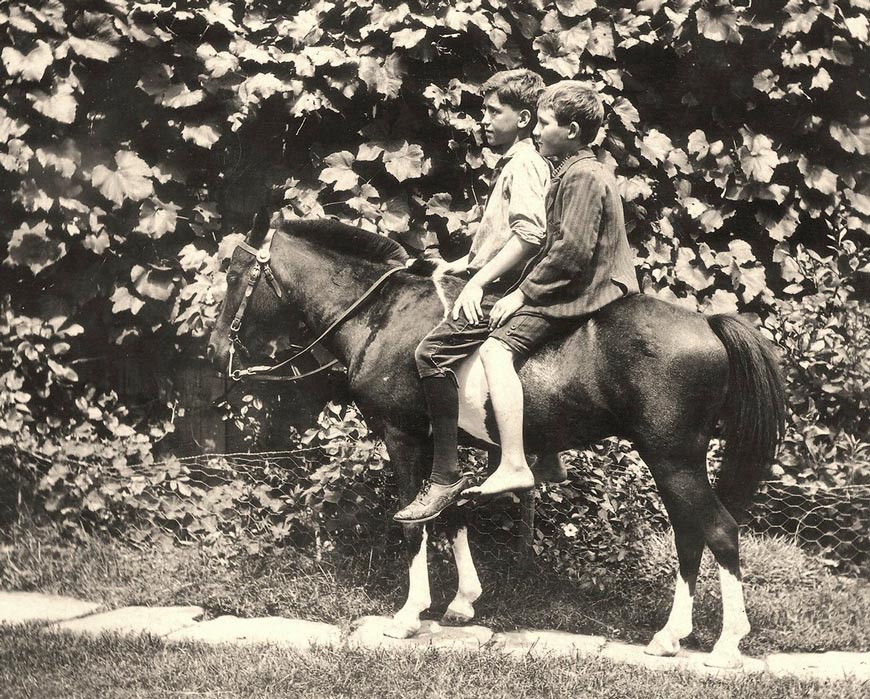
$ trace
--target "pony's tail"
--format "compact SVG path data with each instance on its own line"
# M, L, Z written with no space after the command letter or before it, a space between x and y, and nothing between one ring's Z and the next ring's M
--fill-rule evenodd
M728 382L722 416L726 446L716 488L717 496L733 515L745 509L772 462L784 430L786 414L785 391L774 346L757 331L734 315L717 314L707 318L711 328L726 348L729 364Z

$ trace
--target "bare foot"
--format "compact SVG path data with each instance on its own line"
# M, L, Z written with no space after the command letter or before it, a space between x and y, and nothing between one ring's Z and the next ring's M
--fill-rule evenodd
M528 466L516 467L510 467L503 465L499 465L495 472L480 485L468 488L463 491L462 495L471 497L495 495L505 493L530 489L534 487L534 476Z

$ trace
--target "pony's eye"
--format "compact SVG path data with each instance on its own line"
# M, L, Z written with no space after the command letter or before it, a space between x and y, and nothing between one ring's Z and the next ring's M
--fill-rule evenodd
M230 263L231 262L230 258L225 258L221 261L220 266L220 270L221 272L225 272L229 269Z

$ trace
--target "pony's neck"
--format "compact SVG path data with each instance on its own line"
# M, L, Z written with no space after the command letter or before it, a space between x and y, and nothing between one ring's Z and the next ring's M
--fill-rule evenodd
M286 234L277 234L271 246L272 268L280 284L287 291L288 302L294 305L302 315L310 331L317 336L336 320L388 269L387 265L358 259L317 245L305 239ZM351 370L356 364L361 351L366 345L372 332L370 315L380 302L375 298L346 320L324 342L325 346Z

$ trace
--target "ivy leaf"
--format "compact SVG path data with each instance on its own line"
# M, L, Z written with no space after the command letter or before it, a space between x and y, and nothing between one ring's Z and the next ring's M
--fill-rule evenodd
M383 158L386 170L400 182L420 177L428 173L432 161L424 157L424 152L421 146L417 144L410 144L404 141L399 144L386 147L383 154Z
M32 102L34 109L38 112L61 123L70 124L75 120L77 103L73 95L73 87L69 84L64 82L57 85L53 93L49 94L37 89L27 95Z
M110 248L111 244L110 238L105 230L101 230L98 234L91 233L86 235L82 243L85 248L97 255L102 255L106 250Z
M75 53L82 57L100 61L106 62L115 57L120 53L118 48L106 42L92 39L84 39L73 36L69 36L68 43Z
M805 34L810 32L815 22L819 16L819 8L811 6L805 9L800 0L790 0L783 9L789 14L789 19L785 21L780 29L780 35L789 35L799 33Z
M205 97L205 93L202 89L190 90L185 83L177 83L170 86L160 94L158 99L159 103L168 108L183 108L193 106L202 102Z
M738 30L739 18L730 3L724 3L716 5L710 4L703 8L699 8L696 12L696 20L698 31L709 40L718 42L725 41L739 44L742 40Z
M844 22L851 35L859 41L865 44L870 40L870 21L866 15L859 15L855 17L844 18ZM869 8L864 7L865 11Z
M792 236L796 231L799 219L799 213L792 208L789 208L780 220L760 221L766 228L771 239L781 242Z
M148 268L135 264L131 270L130 276L136 290L141 296L159 301L167 301L174 291L175 285L172 270L152 267Z
M220 133L217 129L209 125L193 126L187 125L182 130L182 138L195 144L203 148L211 148L221 138Z
M833 80L827 70L821 67L811 81L811 89L817 88L826 91L833 82Z
M354 157L349 151L343 151L327 156L324 161L328 167L319 174L318 179L327 184L331 184L336 191L344 191L353 189L357 184L359 179L357 174L353 171L352 166L354 162Z
M54 58L49 44L42 40L37 40L35 47L25 55L14 48L9 46L5 47L0 54L7 72L11 76L19 76L25 80L37 82L41 80L46 70L53 62Z
M11 117L7 113L0 105L0 143L8 143L10 139L19 137L25 134L31 128L27 123Z
M580 59L578 53L567 49L557 33L549 33L536 38L532 46L537 50L539 60L542 66L551 70L566 78L573 78L580 70Z
M733 286L738 289L738 293L741 299L744 303L748 303L762 294L767 291L766 276L765 271L763 266L759 265L747 268L738 266L735 261L730 268Z
M674 148L672 141L668 136L655 129L651 129L647 135L642 139L640 147L640 154L653 164L660 163L664 163Z
M825 194L834 195L837 191L837 175L823 166L810 164L806 157L801 155L798 161L798 169L804 176L805 182L807 186Z
M61 258L66 252L66 245L61 241L56 241L48 236L48 223L41 221L32 227L26 221L14 231L8 245L8 255L4 262L10 266L27 266L31 271L35 275Z
M408 231L410 227L410 209L407 200L402 197L393 197L382 204L380 208L381 218L378 227L388 233L403 233Z
M613 103L612 108L624 126L631 132L636 131L636 125L640 120L640 116L636 108L626 99L620 96L615 99Z
M738 299L736 295L728 291L721 289L717 289L709 299L705 303L702 310L706 313L716 314L725 313L735 313L739 310L737 303Z
M139 156L131 151L118 151L115 155L117 170L111 170L103 165L99 165L94 168L91 178L92 184L99 189L105 198L113 202L118 207L122 206L125 200L139 201L153 194L152 169Z
M366 85L369 90L389 98L397 98L401 89L405 70L399 54L393 53L381 63L377 58L365 56L360 59L358 73L360 78Z
M720 228L726 219L720 210L712 207L698 199L693 197L687 197L682 201L685 207L690 216L698 221L707 233L711 233ZM728 215L729 218L733 212Z
M703 269L696 262L696 255L694 251L688 248L681 247L678 251L677 260L674 267L675 272L678 279L684 282L696 291L700 291L707 288L713 284L714 279L713 275Z
M614 40L612 28L609 22L598 22L594 26L586 48L589 53L595 56L611 58L615 58L614 51Z
M306 10L297 13L292 19L283 20L276 25L276 30L280 36L285 36L291 38L296 45L309 44L313 45L320 41L323 35L323 32L320 27L321 23L318 14L315 10Z
M132 315L137 315L146 303L141 299L131 294L126 287L118 287L114 292L110 298L112 302L112 313L119 314L125 311L129 311Z
M205 68L210 74L212 78L218 79L230 73L236 72L239 68L239 62L238 58L228 51L222 51L218 52L213 46L207 43L201 43L196 52L199 57L203 59Z
M741 166L745 174L752 179L761 182L770 182L772 175L779 162L779 157L773 149L773 143L770 138L762 134L755 134L745 129L741 129L743 140L743 146L739 149L738 154Z
M242 102L256 104L265 99L277 93L295 93L292 83L286 82L280 79L271 73L259 73L246 79L238 88L238 93Z
M596 5L595 0L556 0L556 6L561 14L566 17L575 17L584 15L595 9Z
M52 168L66 178L70 178L76 171L81 162L81 154L74 141L68 138L60 145L43 148L37 148L35 153L38 161L43 168Z
M158 239L175 230L179 207L172 203L166 204L156 199L152 202L146 202L142 205L139 222L134 231L143 233L153 238Z
M10 172L25 173L29 170L30 165L30 161L34 154L29 145L22 140L17 138L12 138L7 144L7 153L0 152L0 167Z
M425 28L404 28L391 35L393 46L397 48L411 49L418 45L426 36L427 32Z
M462 212L457 212L452 209L452 198L450 194L446 193L437 193L425 202L425 210L427 215L433 215L441 217L445 219L448 232L452 233L462 228L466 222L466 215Z
M835 121L830 124L829 131L832 138L837 141L844 150L849 153L857 153L860 155L867 155L870 150L870 116L864 115L857 122L853 122L855 126L848 126Z

